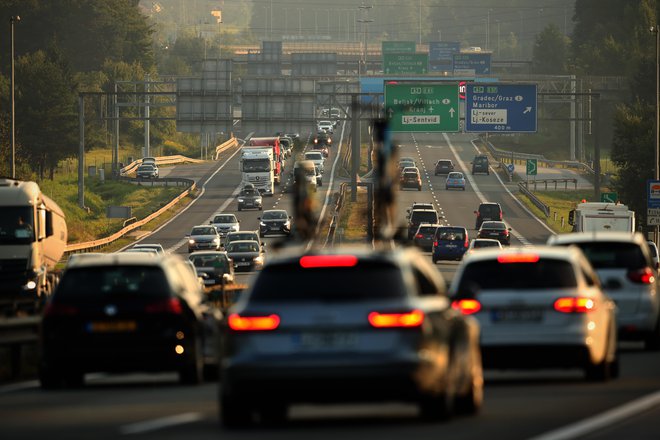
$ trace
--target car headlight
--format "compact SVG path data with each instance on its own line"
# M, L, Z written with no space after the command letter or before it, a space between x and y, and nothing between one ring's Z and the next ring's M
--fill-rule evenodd
M245 202L244 201L244 199L242 198L238 198L238 202L241 203Z
M267 226L264 222L260 222L260 226L265 227Z
M195 240L193 239L189 239L188 243L192 245L193 244L195 244Z
M213 241L214 244L218 244L220 243L220 239L218 238L214 238Z
M236 225L235 225L231 227L232 231L238 231L239 229L240 228Z
M255 199L255 202L260 204L262 203L262 199L263 198L259 197Z
M259 257L255 257L254 260L255 263L262 264L263 262L263 257L261 256L257 256Z

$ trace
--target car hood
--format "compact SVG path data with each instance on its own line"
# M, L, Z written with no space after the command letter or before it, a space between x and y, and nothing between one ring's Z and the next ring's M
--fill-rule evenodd
M261 254L258 252L228 252L228 256L233 259L247 258L251 258L253 259L259 256Z
M218 237L215 235L191 235L190 238L196 240L208 240L210 241Z

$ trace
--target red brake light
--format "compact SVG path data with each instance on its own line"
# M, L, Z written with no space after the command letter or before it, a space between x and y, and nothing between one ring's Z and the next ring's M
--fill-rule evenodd
M464 243L464 247L467 248L469 247L469 241L467 235L466 235Z
M148 313L160 313L183 314L183 309L181 303L178 298L171 298L161 301L155 302L146 306L145 311Z
M369 323L376 328L409 328L421 326L424 320L424 313L419 310L415 310L405 313L387 313L371 312L368 316Z
M69 305L61 304L57 304L49 303L46 307L44 311L44 316L75 316L78 312L78 308Z
M536 254L502 254L504 255L499 255L497 259L499 263L535 263L539 261L540 257Z
M437 246L436 247L438 246L438 241L434 241L433 246Z
M339 267L352 267L356 266L358 262L358 258L353 255L315 255L311 256L304 256L299 259L300 266L304 268L316 268Z
M274 314L267 316L241 316L234 313L229 316L228 321L229 326L232 330L239 331L267 331L277 329L281 320L278 315Z
M416 235L416 238L423 238L424 236L424 235L420 233Z
M556 300L554 304L554 309L559 312L564 313L584 313L589 312L595 310L595 303L592 299L588 298L580 297L576 298L572 297L564 297Z
M467 315L473 314L479 312L481 309L481 305L479 301L474 299L462 299L460 300L456 300L452 302L452 308L459 310L462 314Z
M640 270L628 272L627 277L633 282L641 284L651 284L655 282L655 277L654 277L652 269L648 267L646 267Z
M501 222L502 218L502 213L500 210L499 215L499 219Z

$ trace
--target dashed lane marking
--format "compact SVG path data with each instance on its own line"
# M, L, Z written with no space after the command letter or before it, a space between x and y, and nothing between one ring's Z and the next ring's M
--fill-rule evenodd
M192 423L203 420L203 417L201 413L194 412L190 412L167 417L140 422L122 426L120 428L121 434L126 435L140 434L159 430L175 426Z

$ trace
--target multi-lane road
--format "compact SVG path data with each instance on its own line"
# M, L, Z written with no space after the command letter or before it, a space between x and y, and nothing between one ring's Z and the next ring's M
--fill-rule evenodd
M621 378L607 383L584 383L581 371L504 372L487 370L484 408L479 416L454 419L444 423L426 424L416 419L416 407L392 403L377 405L296 406L291 409L289 424L275 428L257 428L241 432L222 431L218 422L217 383L194 386L179 386L176 374L111 376L88 375L85 389L43 392L34 381L0 388L0 437L8 439L53 437L64 438L113 438L131 435L157 439L209 438L353 439L447 438L456 439L521 439L539 437L546 439L579 438L621 439L660 438L659 410L660 396L651 394L660 389L660 354L642 351L640 345L624 344L622 349ZM405 209L414 201L434 202L444 216L443 223L466 226L474 234L474 211L481 201L499 202L514 233L512 244L527 246L544 243L551 232L524 209L506 189L495 174L470 176L469 163L477 151L469 136L421 135L399 135L400 155L416 157L423 175L423 191L398 191L399 220L404 221ZM204 186L203 192L187 210L145 240L159 242L171 250L186 254L185 235L193 225L206 223L215 211L236 212L244 229L257 229L259 211L237 212L234 198L240 181L237 163L239 157L228 151L217 163L173 168L171 176L194 177ZM445 191L443 176L433 176L434 162L440 158L450 158L469 176L466 191ZM280 194L264 199L264 209L275 207L291 210L291 194ZM436 265L445 278L451 278L458 263L447 262ZM323 201L330 186L328 170L318 198ZM325 168L330 170L337 151L333 151ZM650 395L645 402L637 400Z

